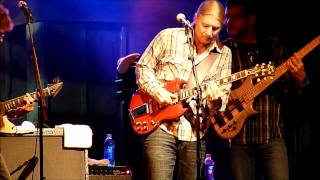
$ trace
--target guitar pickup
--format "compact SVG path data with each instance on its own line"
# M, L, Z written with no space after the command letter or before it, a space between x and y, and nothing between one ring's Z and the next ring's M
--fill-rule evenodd
M215 115L213 115L216 122L217 124L218 122L219 127L221 127L225 125L226 124L223 118L220 114L216 113L213 114Z
M226 109L224 113L225 117L226 115L229 120L230 120L234 117L233 116L229 109Z
M234 103L236 107L239 111L240 112L242 112L244 109L239 99L235 99L234 102Z
M133 109L129 109L129 115L130 119L134 119L136 118L150 113L150 109L148 104L146 103L143 104Z

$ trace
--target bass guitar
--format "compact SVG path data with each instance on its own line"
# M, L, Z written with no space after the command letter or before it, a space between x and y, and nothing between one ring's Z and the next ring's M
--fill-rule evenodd
M232 99L228 103L225 112L216 112L212 115L210 115L211 119L211 123L213 127L217 133L221 138L230 139L236 136L241 130L247 118L252 115L258 113L253 107L254 98L257 96L284 74L288 71L287 65L292 57L292 56L275 69L274 76L271 78L266 78L259 82L254 85L252 81L252 77L247 77L244 81L242 85L238 88L232 91L230 95ZM295 53L298 58L301 59L312 50L319 45L320 39L320 35L310 42L297 52Z
M7 112L13 109L15 109L24 105L25 105L25 103L24 99L25 95L23 96L17 97L6 101L0 102L1 113L0 118L0 133L8 133L6 134L16 133L16 127L13 123L9 121L6 115ZM62 88L63 84L63 82L57 82L53 84L49 84L47 87L43 89L43 92L44 96L50 96L55 97L59 92ZM29 93L31 97L36 98L36 92Z
M182 101L197 95L197 91L196 87L189 89L183 89L183 87L186 83L185 81L178 79L169 82L165 84L164 88L170 92L175 94L179 98L175 104L164 106L162 106L155 101L151 96L141 90L137 90L133 95L131 99L128 111L131 120L131 124L135 133L141 135L149 133L155 129L164 121L175 120L186 112L188 108L184 108ZM257 65L253 68L241 71L220 79L215 82L218 86L232 82L241 79L250 75L254 75L256 78L264 76L267 76L272 74L274 67L270 64L262 64L261 66ZM211 78L206 79L206 82L210 81L214 79L214 77L209 77ZM205 89L206 83L204 83L201 88Z

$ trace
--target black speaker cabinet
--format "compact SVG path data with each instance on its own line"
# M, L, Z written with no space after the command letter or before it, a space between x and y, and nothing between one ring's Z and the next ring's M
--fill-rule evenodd
M43 177L47 180L65 180L69 179L76 180L88 180L87 156L88 157L87 149L83 149L73 148L75 149L64 148L63 143L63 135L58 135L54 133L50 134L43 135ZM22 136L1 136L0 138L1 152L3 155L10 172L16 171L15 170L35 155L40 158L39 145L39 135L24 135ZM39 160L34 170L33 179L40 179L40 159ZM18 170L12 175L12 179L17 179L23 171L25 166ZM27 179L32 179L32 174L31 172Z
M89 180L132 180L132 172L130 168L126 166L118 166L112 167L100 166L96 166L92 165L91 167L89 164L88 168L89 172Z

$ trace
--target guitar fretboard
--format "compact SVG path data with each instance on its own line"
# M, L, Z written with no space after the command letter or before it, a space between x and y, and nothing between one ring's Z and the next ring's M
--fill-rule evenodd
M4 105L5 112L7 112L12 109L14 109L21 106L25 105L24 97L26 96L22 96L3 102L3 107ZM50 90L47 88L43 90L44 95L46 96L50 95ZM32 98L35 98L36 92L31 92L33 93L29 93Z
M255 71L251 69L247 70L244 70L233 74L226 77L220 79L216 81L216 82L218 86L233 82L248 76L255 73ZM179 93L178 91L178 97L179 101L182 100L184 100L197 95L197 89L195 86L194 88L183 90L182 89ZM202 85L201 87L202 91L204 90L205 86L206 85ZM211 76L211 78L204 80L207 81L214 79Z

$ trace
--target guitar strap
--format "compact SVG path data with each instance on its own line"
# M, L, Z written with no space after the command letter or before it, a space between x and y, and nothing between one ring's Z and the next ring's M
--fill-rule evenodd
M200 83L201 84L206 77L209 76L210 73L207 72L210 72L212 70L217 58L217 54L215 53L210 53L207 57L203 59L200 63L196 65L196 74L198 79ZM193 74L191 74L187 82L186 88L191 88L196 86L195 79L195 78Z

